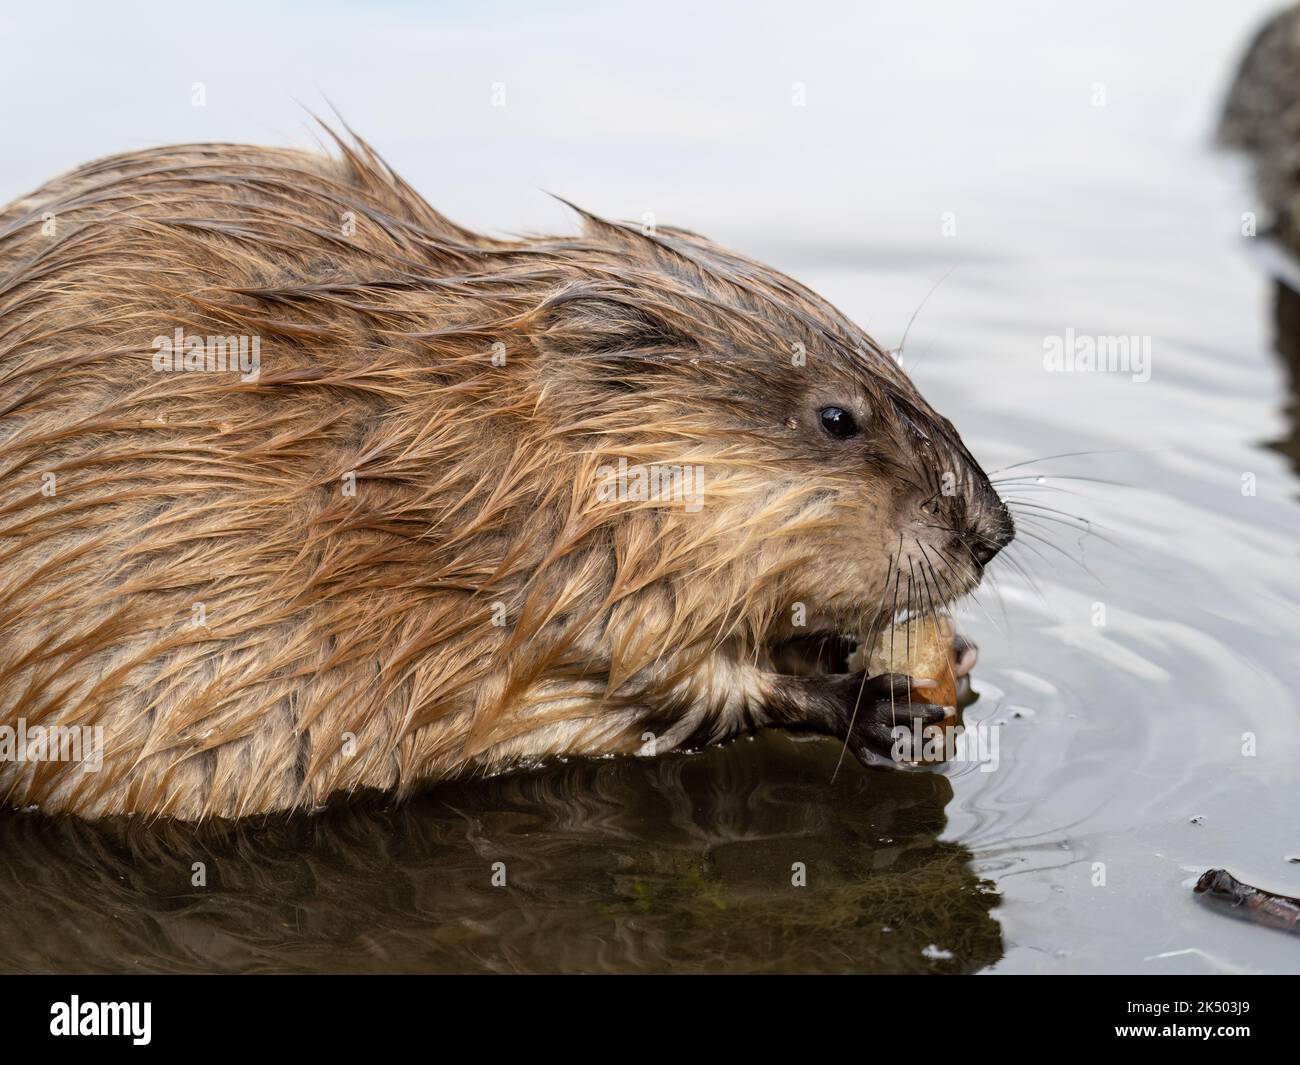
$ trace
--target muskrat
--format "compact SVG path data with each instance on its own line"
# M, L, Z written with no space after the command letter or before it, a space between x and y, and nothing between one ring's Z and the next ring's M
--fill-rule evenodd
M582 235L506 240L477 235L437 214L362 141L337 137L338 156L214 143L160 148L93 162L7 207L0 226L0 738L81 729L104 740L94 756L0 761L0 792L10 804L94 816L137 813L199 820L318 805L340 790L410 790L417 782L568 757L693 749L769 725L837 736L866 762L888 749L901 677L846 672L848 650L905 612L938 609L970 591L1014 529L1006 508L953 427L925 402L895 359L826 302L788 277L682 229L617 224L580 211ZM913 701L907 715L937 722L945 708Z

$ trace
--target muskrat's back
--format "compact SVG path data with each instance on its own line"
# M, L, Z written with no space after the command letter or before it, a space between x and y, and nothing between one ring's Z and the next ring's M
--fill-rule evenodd
M0 788L14 800L95 814L141 810L186 816L229 815L319 801L336 789L389 786L448 753L438 731L418 720L463 712L458 695L477 680L474 643L444 640L466 624L464 600L500 566L502 549L480 536L430 562L429 530L457 521L447 503L467 493L494 447L483 417L452 416L484 395L438 395L456 376L434 365L423 333L431 319L453 327L464 293L438 294L436 279L500 244L473 238L435 214L362 149L348 150L341 162L297 152L205 145L145 152L92 164L16 203L0 217L0 693L0 721L33 738L37 726L102 726L102 768L52 760L0 763ZM155 369L155 337L190 338L247 338L245 366L257 355L261 371ZM486 302L507 316L512 295L505 285ZM383 501L406 486L415 489L396 514ZM419 425L405 419L412 394L422 396ZM476 338L465 338L466 358L483 351ZM429 659L428 646L453 652Z

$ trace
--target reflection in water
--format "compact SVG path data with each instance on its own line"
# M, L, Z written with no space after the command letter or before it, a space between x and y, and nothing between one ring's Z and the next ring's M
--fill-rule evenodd
M1300 296L1282 280L1276 280L1274 293L1275 349L1280 356L1287 373L1287 398L1285 412L1290 424L1288 436L1273 442L1273 446L1287 456L1296 472L1300 472L1300 398L1300 336Z
M839 749L832 742L771 734L698 755L566 764L528 774L440 786L402 806L376 799L318 813L194 829L172 824L93 825L26 812L1 818L0 970L7 971L799 971L972 972L1002 957L1001 932L989 912L997 897L970 872L965 848L938 840L952 788L945 776L931 772L864 770L846 764L829 784ZM492 887L492 865L504 862L508 887ZM206 866L207 887L191 886L195 862ZM807 886L791 885L795 862L806 866Z
M1273 220L1266 237L1278 243L1283 255L1300 256L1300 221L1296 210L1300 171L1296 166L1297 132L1294 119L1300 99L1300 4L1273 14L1255 33L1235 73L1219 120L1218 139L1224 146L1242 152L1249 161L1255 192ZM1297 381L1300 375L1300 297L1279 277L1274 284L1274 345L1288 372L1288 402L1286 410L1291 426L1288 436L1273 443L1300 471L1300 430L1297 426ZM1285 270L1295 276L1294 263Z

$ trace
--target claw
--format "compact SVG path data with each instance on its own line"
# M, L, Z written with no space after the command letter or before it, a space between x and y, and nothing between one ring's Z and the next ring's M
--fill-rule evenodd
M952 649L953 671L955 677L959 680L967 675L972 671L978 660L978 648L973 642L956 633L953 638Z

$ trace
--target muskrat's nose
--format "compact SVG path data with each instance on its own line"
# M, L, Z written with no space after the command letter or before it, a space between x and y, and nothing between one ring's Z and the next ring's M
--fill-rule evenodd
M986 567L1001 550L1010 543L1014 535L1014 523L1004 504L998 501L996 508L989 508L983 512L979 521L970 528L962 538L964 545L981 568Z

